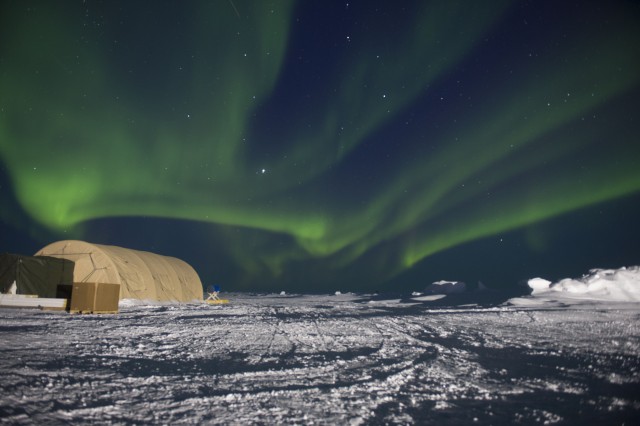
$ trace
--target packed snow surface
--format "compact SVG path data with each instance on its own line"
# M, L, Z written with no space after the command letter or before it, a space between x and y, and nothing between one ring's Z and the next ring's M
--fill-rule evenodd
M316 424L393 424L402 423L461 424L637 424L640 417L640 309L638 303L625 303L523 306L511 304L445 306L444 301L419 297L386 297L335 293L327 296L227 294L230 305L185 304L167 305L125 301L117 315L80 315L31 309L0 309L0 422L10 424Z

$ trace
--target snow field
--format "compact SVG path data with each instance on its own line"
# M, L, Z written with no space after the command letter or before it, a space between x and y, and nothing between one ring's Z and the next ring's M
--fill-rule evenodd
M229 305L157 305L123 304L119 315L73 315L33 310L0 310L1 387L0 420L12 424L100 423L227 424L231 423L330 424L410 423L436 422L440 424L496 423L619 422L637 419L640 413L640 336L638 307L592 309L578 305L568 309L511 306L434 308L427 302L372 301L371 297L346 294L323 296L237 295Z

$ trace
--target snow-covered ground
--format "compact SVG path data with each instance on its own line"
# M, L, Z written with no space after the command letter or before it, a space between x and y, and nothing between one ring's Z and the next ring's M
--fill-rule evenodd
M543 301L537 289L534 295L500 304L446 306L440 297L413 295L391 298L337 293L327 296L226 294L231 304L210 306L203 304L159 305L124 302L118 315L79 315L30 309L0 309L0 423L13 424L107 423L202 424L373 424L396 423L471 424L637 424L640 419L640 303L607 299L606 303L565 303L546 295Z

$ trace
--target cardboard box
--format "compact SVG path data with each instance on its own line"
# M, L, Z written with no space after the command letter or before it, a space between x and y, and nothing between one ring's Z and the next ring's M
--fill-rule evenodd
M72 288L70 308L70 313L117 313L119 300L120 284L100 283L90 283L85 282L81 283L74 283Z

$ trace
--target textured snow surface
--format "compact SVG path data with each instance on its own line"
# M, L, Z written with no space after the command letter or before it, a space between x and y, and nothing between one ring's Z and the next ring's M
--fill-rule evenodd
M640 309L638 304L576 305L562 308L554 307L491 306L435 307L429 301L375 298L350 294L323 296L233 294L229 305L143 305L123 302L119 315L75 315L35 310L0 309L0 423L21 424L113 423L118 424L378 424L393 423L474 424L637 424L640 417Z

